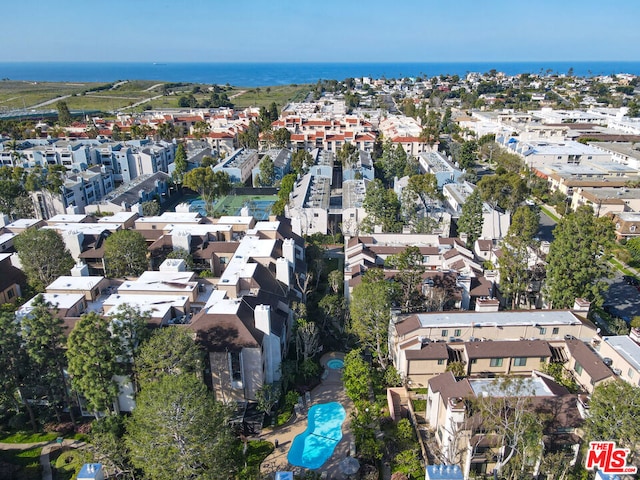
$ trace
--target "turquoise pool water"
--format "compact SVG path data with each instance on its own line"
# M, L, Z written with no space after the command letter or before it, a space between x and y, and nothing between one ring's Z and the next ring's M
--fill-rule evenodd
M327 367L330 369L342 369L344 366L344 361L341 359L332 359L327 362Z
M294 438L287 457L290 464L301 467L312 469L316 469L322 466L329 458L342 437L342 425L346 417L346 413L342 405L337 402L315 405L308 410L308 425L306 430Z

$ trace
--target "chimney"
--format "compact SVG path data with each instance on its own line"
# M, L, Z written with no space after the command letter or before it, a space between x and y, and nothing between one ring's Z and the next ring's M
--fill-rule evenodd
M276 260L276 279L283 283L288 287L290 286L290 267L289 263L286 258L281 257Z
M191 236L189 232L182 230L184 231L173 231L171 237L173 250L182 249L188 251L186 252L191 252Z
M295 265L295 243L293 239L284 239L282 249L283 255L293 268Z
M82 232L76 231L68 231L63 234L63 239L66 246L69 250L72 256L77 263L82 252L82 245L84 240L84 236Z
M71 276L76 277L82 277L89 276L89 269L87 265L81 263L77 263L71 270Z
M186 272L186 264L185 260L181 259L165 259L159 267L159 271L168 272Z
M267 335L271 335L270 309L270 305L257 305L254 311L254 315L255 327Z
M576 298L574 302L574 305L572 309L573 311L580 312L588 313L590 309L591 302L583 298Z
M499 309L500 302L496 299L478 299L476 301L475 312L497 312Z

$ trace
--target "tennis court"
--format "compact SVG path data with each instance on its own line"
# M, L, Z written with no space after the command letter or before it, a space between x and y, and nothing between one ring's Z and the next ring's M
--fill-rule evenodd
M229 195L217 200L214 205L214 215L217 217L225 215L240 215L242 209L245 205L249 211L249 215L253 216L258 220L267 220L271 211L272 205L277 201L278 197L274 195ZM200 197L191 202L192 207L202 215L206 215L204 207L204 202Z

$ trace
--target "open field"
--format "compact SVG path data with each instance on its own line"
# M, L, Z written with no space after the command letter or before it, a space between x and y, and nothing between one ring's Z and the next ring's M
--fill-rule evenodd
M45 102L54 101L42 109L55 109L55 99L62 97L71 110L104 111L112 111L124 108L144 100L163 94L163 82L149 81L129 81L115 84L95 83L61 83L14 81L0 81L0 113L18 109L30 109ZM290 101L302 101L310 90L311 85L281 85L261 88L237 87L229 87L225 92L237 108L269 106L274 102L280 109ZM134 108L133 111L140 111L146 108L178 108L180 97L191 93L196 84L177 87L170 95L166 95ZM200 102L209 98L211 94L208 90L209 85L199 85L202 91L193 96ZM93 90L106 86L106 89Z

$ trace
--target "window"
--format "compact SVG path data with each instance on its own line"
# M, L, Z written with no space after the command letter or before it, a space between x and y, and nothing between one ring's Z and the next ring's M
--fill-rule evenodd
M443 329L441 332L441 336L443 337L447 337L448 335L448 331L447 329Z
M226 265L228 262L228 257L220 257L220 264L222 265Z
M576 360L575 364L574 369L578 375L581 375L583 371L583 368Z
M516 366L526 366L527 360L527 358L523 357L516 357L515 356L513 365Z
M241 382L242 380L241 361L240 356L240 352L230 352L231 374L231 378L232 382Z
M630 232L635 232L636 230L636 226L634 225L633 224L630 228Z
M554 327L552 331L553 336L554 335L557 335L559 332L559 327Z
M9 299L13 298L15 294L14 295L14 291L13 288L12 288L7 291L7 298Z
M477 359L473 358L475 359L471 359L470 363L473 364L477 364Z
M423 255L422 258L422 263L428 263L429 261L429 256L427 255Z
M631 379L633 379L634 376L634 372L632 368L629 368L628 373L628 377Z
M539 327L539 331L540 335L544 335L546 334L546 330L548 330L544 327Z
M492 358L490 361L490 366L493 367L501 367L503 363L503 358Z
M438 365L443 365L444 363L444 359L438 359Z
M458 337L461 336L461 329L455 329L454 332L454 336Z

